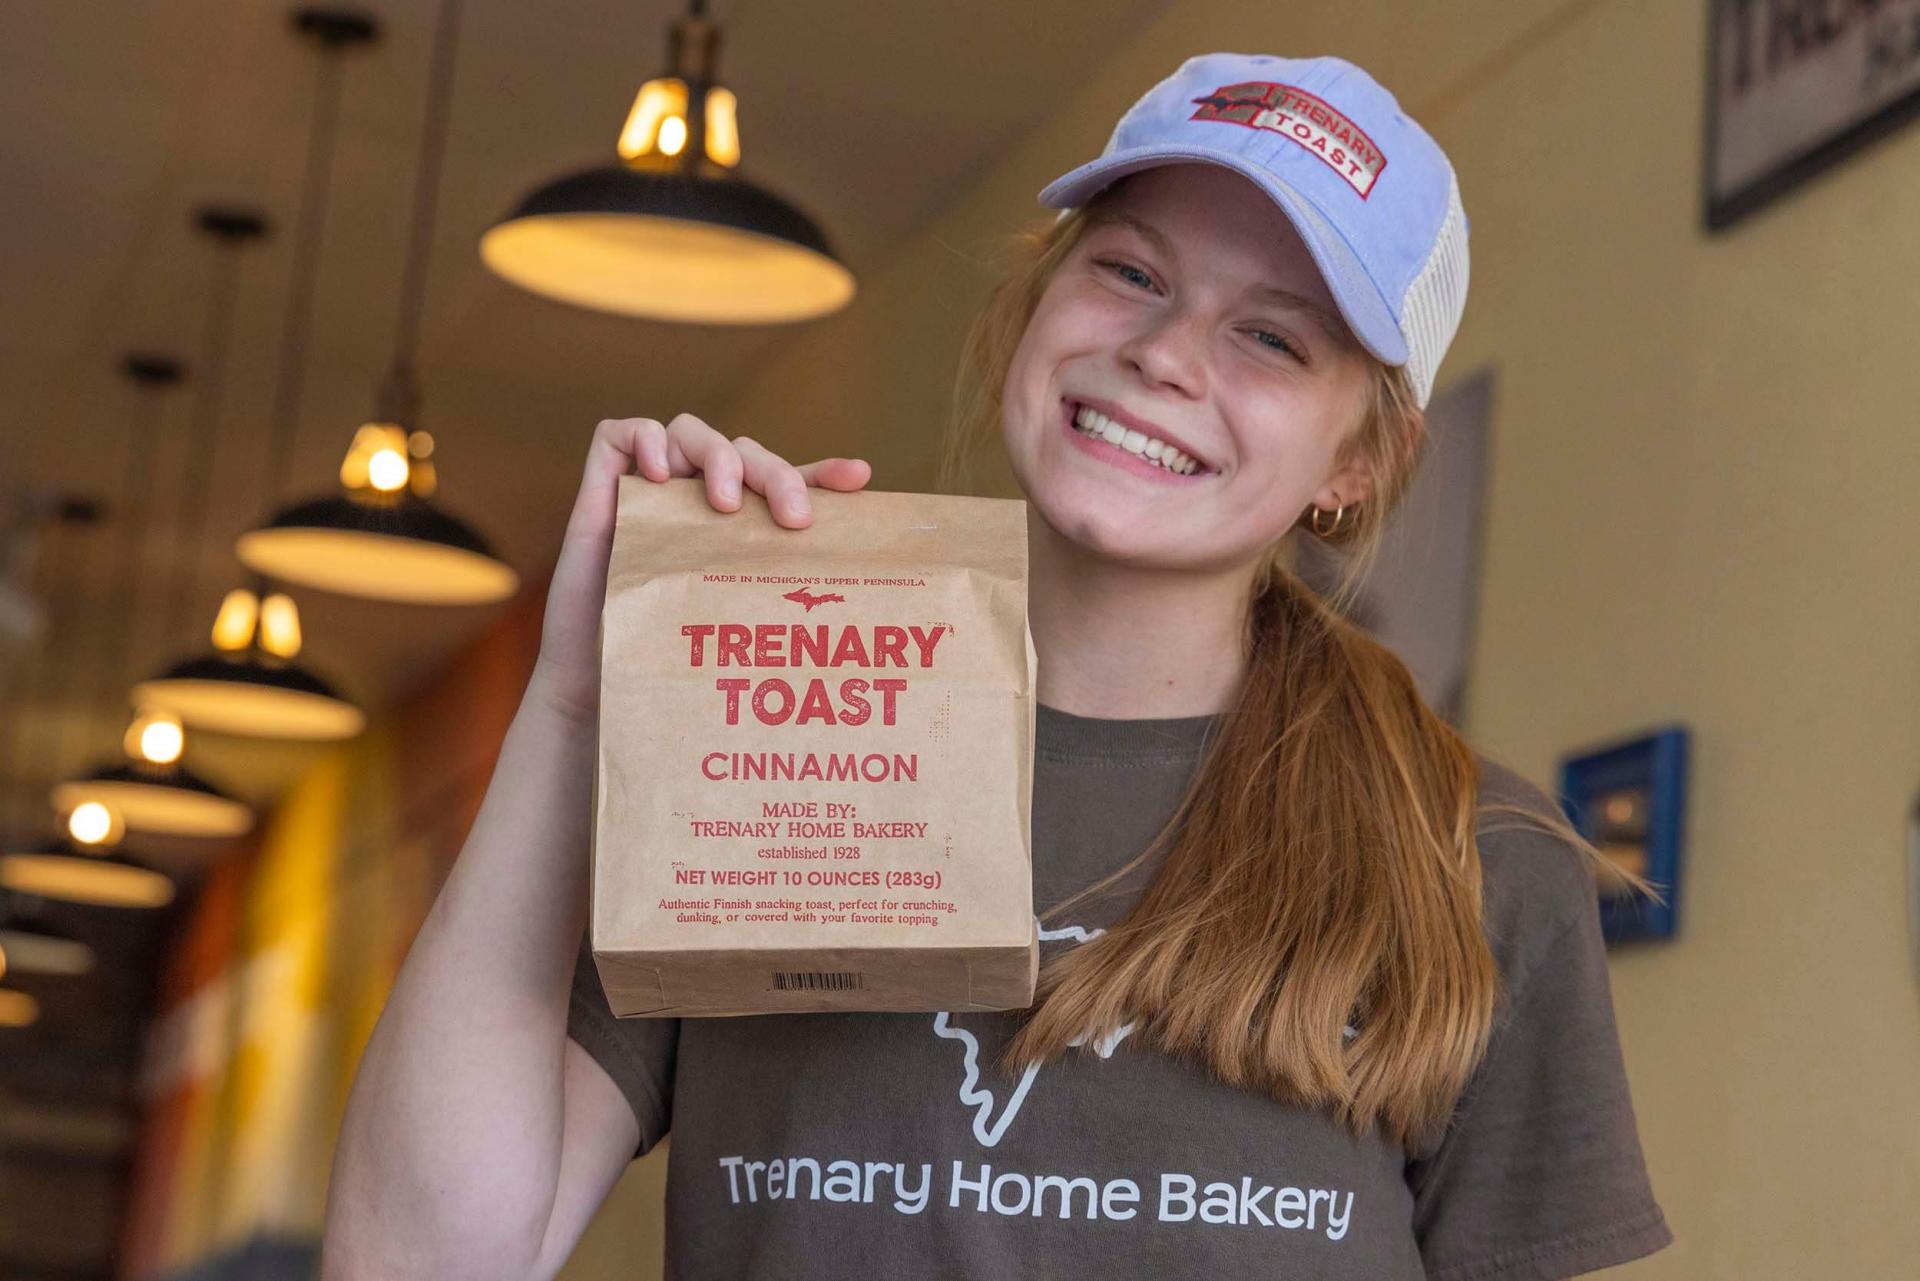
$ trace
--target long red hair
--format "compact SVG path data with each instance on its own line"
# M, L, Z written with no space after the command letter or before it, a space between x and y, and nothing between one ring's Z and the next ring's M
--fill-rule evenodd
M1478 759L1460 735L1423 701L1403 663L1290 572L1283 542L1262 563L1245 611L1243 683L1177 809L1138 858L1047 915L1120 882L1152 859L1159 864L1136 904L1102 936L1049 959L1036 1000L1004 1057L1010 1070L1046 1060L1134 1024L1134 1042L1201 1064L1221 1081L1332 1114L1358 1135L1378 1130L1409 1146L1438 1133L1486 1048L1500 982L1482 927ZM998 434L1005 371L1048 283L1103 208L1100 200L1012 239L1012 263L969 333L955 390L955 419L942 469L943 487L957 488L976 449ZM1373 556L1384 519L1406 488L1425 446L1424 418L1403 371L1370 359L1370 378L1358 425L1343 448L1369 470L1373 491L1336 533L1351 552L1335 602L1350 593ZM1502 805L1498 808L1598 855L1557 816Z

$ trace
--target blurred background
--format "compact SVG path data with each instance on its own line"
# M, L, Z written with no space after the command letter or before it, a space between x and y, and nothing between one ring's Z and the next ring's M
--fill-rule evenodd
M328 10L255 0L10 0L0 24L0 840L0 1281L312 1275L333 1141L360 1047L477 806L537 648L544 589L596 420L689 411L797 459L847 453L872 459L878 489L931 489L962 334L996 280L994 249L1009 232L1050 221L1034 193L1100 149L1118 113L1188 56L1218 49L1346 56L1373 71L1454 158L1472 227L1474 288L1435 403L1436 456L1362 609L1482 749L1554 789L1618 745L1686 743L1685 763L1600 790L1634 860L1657 838L1683 911L1613 952L1614 995L1650 1174L1678 1241L1620 1274L1650 1278L1911 1277L1920 1249L1920 1024L1911 873L1920 769L1920 378L1913 307L1920 234L1920 4L1724 0L1393 0L1278 8L1245 0L970 0L966 3L391 0ZM665 1149L631 1167L563 1276L657 1276Z

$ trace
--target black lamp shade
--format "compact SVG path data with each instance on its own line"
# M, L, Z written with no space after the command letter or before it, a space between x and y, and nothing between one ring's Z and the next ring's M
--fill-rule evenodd
M97 959L92 948L69 931L35 916L16 916L11 919L0 914L0 950L4 951L8 974L82 975L93 969ZM0 843L1 856L30 852ZM50 847L30 851L41 855L59 852Z
M93 907L156 908L171 902L175 894L174 881L167 875L120 855L92 855L79 853L53 843L35 843L29 848L0 851L0 886L14 893Z
M255 818L250 807L176 764L160 765L143 762L104 767L82 778L57 784L50 793L53 806L65 814L88 802L99 802L118 812L129 830L190 837L220 838L242 835L251 829Z
M213 731L248 736L326 742L355 736L365 727L366 714L325 682L297 664L265 661L251 652L237 656L214 654L179 662L157 677L135 684L129 698L136 705L151 705L173 711L189 726Z
M761 324L803 320L837 311L854 296L855 279L811 220L778 196L740 177L612 164L567 175L534 191L507 217L482 236L481 257L501 277L532 292L594 310L682 323Z
M250 568L266 576L348 596L424 604L484 604L506 599L518 588L518 576L472 528L423 499L406 495L393 499L364 501L339 495L318 499L284 510L263 527L243 533L236 542L236 555Z

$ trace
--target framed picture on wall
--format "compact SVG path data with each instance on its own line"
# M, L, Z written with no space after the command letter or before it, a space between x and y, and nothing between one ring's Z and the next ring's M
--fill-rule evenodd
M1723 229L1920 114L1920 0L1877 0L1873 3L1785 3L1780 0L1708 0L1708 82L1706 124L1705 218L1709 230Z
M1673 936L1678 926L1689 737L1685 728L1674 725L1628 741L1610 744L1562 759L1560 774L1561 800L1569 822L1600 851L1608 865L1636 875L1653 884L1661 899L1651 900L1633 890L1627 881L1601 873L1597 883L1603 931L1609 942Z

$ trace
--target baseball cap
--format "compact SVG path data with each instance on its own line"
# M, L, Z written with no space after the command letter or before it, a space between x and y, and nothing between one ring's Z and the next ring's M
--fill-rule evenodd
M1348 325L1365 348L1387 365L1404 365L1422 408L1430 397L1437 368L1458 327L1468 285L1468 228L1453 168L1438 144L1401 109L1394 96L1358 66L1336 57L1293 58L1218 52L1191 57L1134 103L1117 123L1100 157L1061 175L1039 192L1039 203L1068 213L1126 174L1168 163L1205 162L1224 166L1249 178L1281 208L1302 238Z

